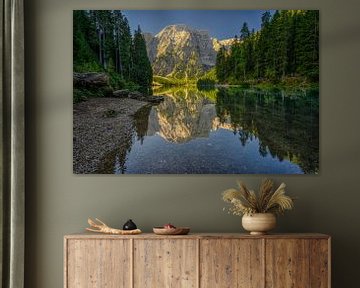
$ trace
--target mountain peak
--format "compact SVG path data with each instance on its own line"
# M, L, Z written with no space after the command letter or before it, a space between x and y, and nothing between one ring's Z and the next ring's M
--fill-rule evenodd
M163 28L155 37L161 37L165 35L173 35L177 33L186 32L190 33L193 32L193 29L185 24L171 24L173 25L169 25Z
M180 24L175 24L169 25L163 28L162 31L167 30L176 30L180 31L184 30L189 31L193 30L192 28L185 24L184 24L178 23Z
M215 44L208 31L195 29L185 24L174 24L165 27L155 36L145 33L144 36L147 46L148 55L153 67L153 71L155 75L181 78L188 77L199 77L215 65L217 49L220 44L218 40Z

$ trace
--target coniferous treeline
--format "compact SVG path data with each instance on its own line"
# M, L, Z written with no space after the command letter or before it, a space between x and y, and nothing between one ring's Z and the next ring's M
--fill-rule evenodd
M147 55L145 42L139 26L132 37L130 27L127 19L120 10L92 10L88 11L82 10L75 10L73 20L73 48L74 72L106 71L110 76L113 86L118 88L132 82L144 87L149 87L152 82L152 70L150 62Z
M291 77L296 77L308 82L316 82L319 78L319 12L316 10L285 10L281 11L276 11L273 16L269 11L263 13L262 18L261 28L258 32L250 31L246 22L244 23L240 32L240 37L235 37L235 40L230 49L221 48L217 54L216 67L216 74L217 78L220 83L231 83L238 84L243 82L260 81L265 81L276 82L285 81Z

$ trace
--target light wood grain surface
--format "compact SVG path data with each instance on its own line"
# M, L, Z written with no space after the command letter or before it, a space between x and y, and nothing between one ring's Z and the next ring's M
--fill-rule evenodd
M192 239L168 239L160 239L134 240L134 271L137 271L134 275L134 288L140 288L167 287L184 287L193 288L197 287L197 258L196 249L197 241Z
M330 241L323 239L313 239L310 243L310 287L327 288L327 283L330 283L330 260L331 262L330 255Z
M246 234L215 234L211 233L193 234L182 236L145 234L129 236L86 234L65 235L64 250L65 263L64 268L64 288L104 288L241 288L298 288L331 288L330 236L322 234L275 234L256 236L250 236Z
M257 288L262 287L263 279L262 271L264 266L263 259L263 254L262 239L205 239L201 241L200 254L200 287L227 288L240 287Z
M130 251L130 240L124 240L120 239L115 241L111 240L98 240L90 239L85 241L81 240L73 240L68 242L67 247L67 278L65 280L67 287L90 288L94 287L119 288L127 288L131 287L131 276L132 278Z
M266 271L266 287L275 287L279 288L284 287L301 288L308 287L309 280L310 264L310 253L309 249L310 241L305 239L267 239L265 248L266 252L266 259L265 263Z

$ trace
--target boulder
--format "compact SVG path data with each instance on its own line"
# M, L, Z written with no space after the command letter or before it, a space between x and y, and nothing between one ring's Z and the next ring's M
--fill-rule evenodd
M117 90L113 92L113 97L118 98L127 98L130 92L128 91L130 90L124 89L120 90Z
M77 72L73 73L73 79L74 87L97 87L108 86L109 84L109 79L108 75L105 74L107 73L90 72L86 73L75 73Z
M157 104L162 102L163 100L164 102L164 96L148 96L146 99L147 102L153 103Z
M146 98L143 94L137 91L133 91L135 92L131 92L128 94L128 98L139 100L144 100L142 99Z

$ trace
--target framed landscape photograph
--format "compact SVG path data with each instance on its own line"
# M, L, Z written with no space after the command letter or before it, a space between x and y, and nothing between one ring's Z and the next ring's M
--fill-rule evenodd
M78 174L317 174L319 170L319 10L73 10L73 173Z

